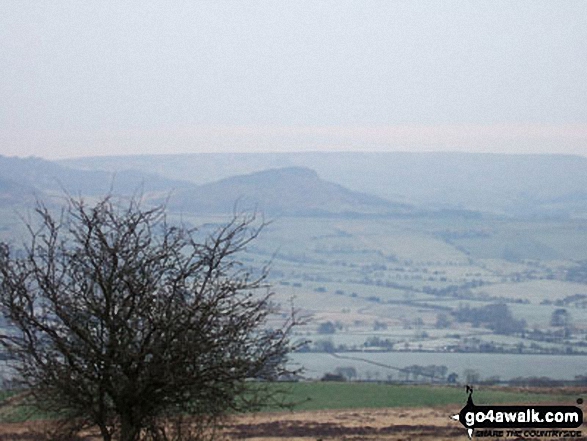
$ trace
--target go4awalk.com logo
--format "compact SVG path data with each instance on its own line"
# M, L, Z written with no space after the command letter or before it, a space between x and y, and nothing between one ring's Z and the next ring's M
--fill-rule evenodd
M470 440L473 436L481 437L566 438L577 438L582 436L581 431L576 429L583 423L583 414L581 408L574 406L545 406L541 405L517 406L478 406L473 403L473 388L467 385L468 398L467 403L459 413L451 417L459 421L465 427ZM576 403L581 404L583 400L579 399Z

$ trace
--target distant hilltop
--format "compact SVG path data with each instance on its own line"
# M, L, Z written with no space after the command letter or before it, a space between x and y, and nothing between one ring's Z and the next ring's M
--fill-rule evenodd
M407 204L393 203L382 198L350 190L338 184L322 180L315 171L305 167L286 167L231 177L212 183L202 185L195 188L186 188L173 194L168 203L168 208L193 213L227 213L235 208L249 210L257 210L274 215L320 215L343 214L407 214L413 209Z

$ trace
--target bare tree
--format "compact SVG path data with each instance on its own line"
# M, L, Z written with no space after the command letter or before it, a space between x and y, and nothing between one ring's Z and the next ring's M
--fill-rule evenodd
M289 337L296 320L293 310L277 328L270 328L268 321L276 311L266 284L266 271L248 272L235 256L260 234L252 216L234 216L230 222L198 241L196 230L168 224L163 207L144 209L137 198L121 205L108 196L93 205L71 198L60 216L55 216L41 204L37 207L41 227L37 228L29 223L30 241L23 250L16 251L6 244L0 244L0 303L12 327L0 340L11 357L20 382L34 399L37 406L59 412L64 427L72 434L89 427L98 427L104 440L135 441L141 439L196 439L192 429L199 430L203 426L193 421L212 422L229 411L254 408L274 398L274 389L266 382L249 380L275 380L290 373L285 364L292 345Z

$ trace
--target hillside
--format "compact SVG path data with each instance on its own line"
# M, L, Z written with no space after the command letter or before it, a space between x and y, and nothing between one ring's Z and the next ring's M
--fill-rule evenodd
M39 158L22 158L0 156L0 204L5 205L27 203L37 197L44 199L51 195L61 195L66 192L88 196L105 194L111 190L120 194L128 194L139 191L146 192L169 192L175 188L192 188L193 184L165 178L152 173L133 170L110 171L90 170L81 170L59 164Z
M122 163L127 168L158 173L165 177L203 184L240 174L251 173L271 168L288 167L308 167L314 170L325 180L342 185L353 190L376 195L383 198L432 209L464 209L517 217L587 217L587 158L573 155L518 155L473 153L341 152L307 152L303 153L211 153L176 155L151 155L120 157L83 158L64 161L63 164L89 169L119 170Z
M32 204L36 198L45 198L46 196L40 189L36 189L26 183L20 183L4 177L0 177L0 206L13 206L21 204Z
M212 183L202 185L194 189L184 189L173 195L168 205L172 210L194 213L224 213L232 211L236 208L246 210L257 210L274 215L367 214L405 214L411 212L411 207L405 204L395 204L381 198L349 190L340 185L323 180L311 169L300 167L288 167L290 168L272 169L228 178Z

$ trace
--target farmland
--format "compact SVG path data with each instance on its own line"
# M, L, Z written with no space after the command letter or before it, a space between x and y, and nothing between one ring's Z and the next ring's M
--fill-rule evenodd
M464 388L458 387L418 385L391 385L368 383L301 382L288 385L284 387L290 400L295 403L294 410L300 411L343 409L430 407L453 405L462 406L466 400L466 394ZM481 404L549 402L560 402L573 401L577 398L572 395L516 391L507 391L491 388L482 388L475 392L475 404Z
M456 382L463 383L472 370L474 379L503 382L520 377L542 377L570 381L587 374L587 285L576 270L587 257L587 222L580 219L508 219L496 216L472 217L458 215L422 216L345 216L267 217L268 224L242 257L245 267L255 270L269 264L269 280L277 301L287 309L291 301L308 322L296 330L294 339L307 342L301 353L292 354L292 364L305 368L304 378L315 380L340 368L355 368L354 380L428 381L430 377L407 375L402 369L415 366L446 366L443 378L432 378L436 382L446 381L448 374L457 374ZM226 221L226 216L199 216L182 214L177 220L199 227L202 235ZM6 210L1 235L17 243L20 230L18 216ZM506 305L506 323L496 322L482 315L497 304ZM553 314L563 311L561 323L553 323ZM393 368L374 365L373 361Z
M345 360L334 355L377 360L400 369L412 365L443 365L458 375L459 381L465 381L465 370L477 371L476 378L506 381L512 378L537 376L567 380L586 375L587 339L587 284L569 278L568 274L584 258L587 247L587 229L583 220L508 220L496 217L481 219L452 216L433 218L423 216L412 218L386 218L318 217L273 219L256 243L248 249L245 263L254 267L270 263L270 278L278 300L286 305L291 300L310 321L297 331L297 338L308 341L306 353L294 354L293 361L307 368L307 378L317 378L340 367L351 366L357 370L357 379L401 379L401 372L363 362ZM477 314L497 304L503 304L512 330L483 317L467 318L467 311ZM553 313L564 309L565 322L553 324ZM219 222L214 218L192 218L194 224Z

